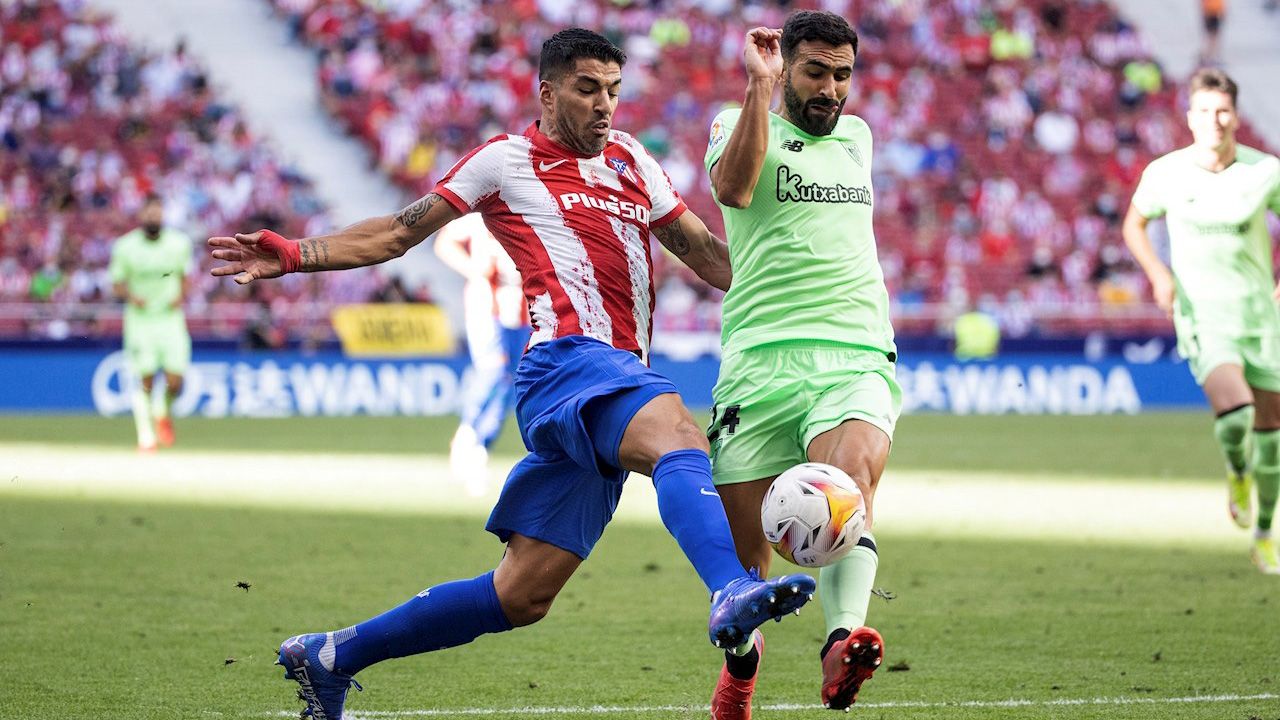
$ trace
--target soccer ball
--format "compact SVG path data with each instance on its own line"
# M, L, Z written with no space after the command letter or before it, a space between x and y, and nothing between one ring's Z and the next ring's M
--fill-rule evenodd
M761 516L764 535L777 553L790 562L805 567L822 567L836 562L856 546L865 528L866 512L864 499L856 484L845 472L831 465L810 462L794 466L775 478L762 503Z

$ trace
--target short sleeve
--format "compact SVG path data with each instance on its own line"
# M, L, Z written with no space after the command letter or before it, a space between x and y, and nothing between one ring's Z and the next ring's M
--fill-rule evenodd
M184 233L178 233L182 255L182 269L184 276L192 274L196 269L196 263L194 253L194 243L192 238L188 235Z
M677 219L687 208L666 173L639 141L628 135L617 133L615 137L625 145L635 160L639 172L647 189L651 205L651 219L649 224L651 228L661 227Z
M119 237L113 244L108 269L109 280L114 284L125 282L128 277L128 267L125 249L125 241L128 235Z
M1149 219L1164 216L1166 209L1160 186L1158 163L1151 163L1143 172L1131 201L1134 208L1144 217Z
M496 195L500 192L507 148L506 135L500 135L470 152L455 164L433 189L433 193L442 197L462 215L472 212L485 200Z
M708 173L720 157L741 113L740 109L724 110L716 116L711 125L707 149L704 159L704 165Z
M1280 161L1273 158L1272 167L1272 190L1268 200L1268 206L1270 210L1278 216L1280 216Z

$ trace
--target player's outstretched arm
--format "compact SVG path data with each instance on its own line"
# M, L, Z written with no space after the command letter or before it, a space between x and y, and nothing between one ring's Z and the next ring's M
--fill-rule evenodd
M269 230L211 238L208 242L213 257L225 264L213 267L212 274L216 276L234 276L236 283L246 284L258 279L278 277L289 272L310 272L347 269L377 264L400 256L444 225L461 215L439 196L433 193L421 198L394 215L366 219L335 233L296 240L289 240Z
M781 76L783 65L780 49L781 30L759 27L747 33L744 54L744 62L749 79L743 106L737 122L718 161L711 169L710 175L716 198L724 205L735 208L747 208L750 204L760 175L768 145L769 121L768 112L774 88Z
M1131 204L1123 222L1122 233L1125 242L1151 283L1154 299L1158 305L1168 316L1172 317L1175 284L1171 271L1159 257L1151 242L1147 231L1148 219Z
M707 283L724 291L729 289L732 278L727 243L710 233L703 221L691 211L686 210L674 221L654 229L653 233L663 245Z

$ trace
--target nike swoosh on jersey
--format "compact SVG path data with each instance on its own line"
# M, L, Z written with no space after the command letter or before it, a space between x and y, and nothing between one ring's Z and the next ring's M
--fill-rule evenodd
M700 494L715 497L719 497L718 493L714 491L709 491L705 488L699 488Z
M539 171L545 172L558 166L563 163L567 162L567 159L562 159L555 162L549 163L543 161L539 162Z

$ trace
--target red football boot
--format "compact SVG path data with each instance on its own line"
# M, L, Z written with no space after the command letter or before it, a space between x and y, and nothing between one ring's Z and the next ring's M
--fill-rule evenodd
M734 677L729 673L727 666L723 667L711 702L711 720L751 720L751 701L763 656L764 648L763 636L757 629L752 635L759 657L755 675L746 681Z
M156 433L158 445L165 448L173 446L175 438L172 421L171 417L164 417L156 421Z
M830 709L847 710L855 702L862 683L871 677L877 667L881 664L883 656L883 640L875 628L861 627L852 632L848 637L834 644L822 660L823 680L821 695L823 706Z

